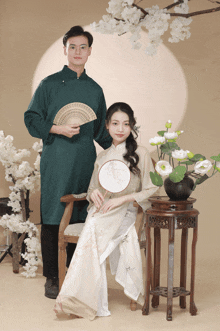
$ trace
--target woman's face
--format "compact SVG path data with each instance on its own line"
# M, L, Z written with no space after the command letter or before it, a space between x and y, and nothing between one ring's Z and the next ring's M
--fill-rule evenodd
M113 144L116 146L120 144L125 141L130 134L131 130L131 128L129 122L129 116L125 113L121 111L116 111L112 116L109 122L106 126L109 132L109 133L113 139Z

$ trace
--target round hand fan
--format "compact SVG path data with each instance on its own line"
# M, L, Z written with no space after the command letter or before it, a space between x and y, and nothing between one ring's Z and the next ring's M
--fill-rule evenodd
M122 192L128 185L130 181L130 171L128 167L123 161L117 160L110 160L103 164L99 171L99 182L100 184L107 192L116 193Z
M61 108L56 115L54 119L53 123L57 125L76 124L82 125L86 123L90 122L96 119L97 119L96 115L92 108L85 104L84 103L74 102L75 103L70 103Z
M98 176L100 185L106 190L105 194L104 195L104 199L108 192L114 193L118 193L121 192L126 189L129 184L130 180L130 171L128 167L123 161L117 160L112 160L108 161L102 165L99 171L99 175ZM95 213L93 215L100 210L98 208Z

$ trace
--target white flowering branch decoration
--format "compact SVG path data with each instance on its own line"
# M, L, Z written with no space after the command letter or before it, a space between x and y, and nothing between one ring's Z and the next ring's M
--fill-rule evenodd
M163 42L161 38L170 26L170 31L171 37L167 40L172 43L176 43L182 40L188 39L191 35L189 26L192 21L192 17L209 13L212 13L220 11L220 1L210 0L204 0L210 2L211 2L217 6L206 10L200 10L193 12L189 12L189 4L191 0L176 0L171 4L161 9L157 4L158 0L155 0L155 5L150 8L144 8L139 5L144 0L109 0L109 7L105 10L109 13L103 16L101 20L97 23L95 22L91 24L93 30L101 33L108 34L118 33L119 36L129 32L131 33L130 40L134 49L140 49L142 45L140 43L142 27L148 31L149 44L145 50L147 54L152 56L157 53L158 46ZM163 0L159 3L164 2Z
M3 215L0 220L0 224L3 228L18 234L22 234L22 240L26 235L27 237L24 241L26 245L26 252L21 255L26 262L23 267L25 271L22 274L27 277L35 277L38 264L40 263L40 246L38 236L38 230L35 224L31 223L27 218L29 211L26 206L29 205L29 193L40 189L40 153L42 150L42 144L37 142L32 147L38 154L34 164L34 168L30 166L29 162L22 159L30 156L31 152L26 149L22 149L17 150L13 144L13 137L9 135L5 136L3 131L0 131L0 161L5 168L5 179L13 184L10 188L11 192L9 196L9 201L8 205L12 208L13 213Z
M165 183L162 177L168 176L173 183L177 183L183 180L186 175L191 177L195 180L193 190L195 189L197 185L202 183L213 176L220 171L220 153L216 156L212 156L210 157L214 162L207 160L206 157L200 154L194 154L188 150L184 150L179 147L176 142L178 137L183 133L183 131L169 132L167 131L173 126L170 120L165 124L166 130L160 131L157 132L158 136L150 139L149 142L152 146L157 146L158 161L155 166L155 172L150 172L150 176L152 181L154 185L161 186ZM188 170L190 166L194 166L192 170ZM211 170L212 168L212 173L208 176ZM175 162L177 164L175 167Z

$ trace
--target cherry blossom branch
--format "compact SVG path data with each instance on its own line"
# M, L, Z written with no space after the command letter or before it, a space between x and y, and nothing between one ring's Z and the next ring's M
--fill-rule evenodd
M169 13L171 14L169 15L174 17L175 16L188 18L194 16L196 16L204 14L211 13L215 12L220 11L220 6L218 7L206 10L198 11L186 14L176 13Z
M218 7L212 8L205 10L198 11L190 13L185 14L179 13L170 13L169 12L170 16L177 17L181 17L188 18L194 16L220 11L220 6ZM141 19L148 15L148 12L138 5L134 3L133 2L132 7L136 7L137 9L141 10L141 11L144 15ZM165 9L169 10L178 5L182 4L184 2L183 0L179 0L179 1L168 6L163 9ZM218 1L212 1L212 3L220 4L220 2Z
M179 0L165 7L160 9L155 0L155 5L150 8L143 9L140 5L142 0L119 1L118 3L114 0L109 0L109 8L107 9L108 15L103 16L103 18L98 24L94 22L91 27L96 31L103 33L110 34L113 32L117 32L119 36L131 32L132 36L130 38L133 49L139 49L142 45L138 41L141 37L140 32L141 28L145 28L149 32L148 34L149 40L148 45L145 50L146 54L153 56L157 53L158 46L163 42L162 37L169 27L171 37L167 38L169 42L174 43L188 39L191 35L190 30L190 25L192 21L192 17L204 14L212 13L220 11L220 0L207 0L218 6L217 7L204 10L198 10L190 13L188 3L193 0L184 1L186 0ZM173 20L169 20L172 16Z
M173 2L170 6L169 4L167 7L163 8L168 10L171 9L176 6L181 4L184 3L184 0L179 0L178 2L174 3ZM190 1L192 0L187 0Z
M25 202L24 191L22 188L20 191L21 203L21 208L22 216L24 223L26 220L26 209Z

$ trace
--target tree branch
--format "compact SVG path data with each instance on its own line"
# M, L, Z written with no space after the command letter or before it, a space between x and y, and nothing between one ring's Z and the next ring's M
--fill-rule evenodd
M186 14L176 13L170 13L170 16L184 17L187 18L194 16L210 13L211 13L215 12L220 11L220 7L216 7L216 8L209 9L200 11L198 11Z
M220 11L220 7L217 7L209 9L200 11L198 11L194 12L185 14L177 13L168 13L173 17L181 17L188 18L194 16ZM144 16L140 19L142 19L149 14L148 13L148 12L138 5L134 3L133 2L132 7L136 7L139 11L140 9ZM168 10L184 2L184 0L179 0L179 1L168 6L163 9L166 9ZM218 1L210 1L213 3L220 4L220 2ZM188 0L190 1L192 0Z
M144 18L147 14L148 16L148 12L146 11L141 7L134 3L133 2L132 7L136 7L137 9L142 10L140 11L144 14Z
M22 188L20 191L21 203L22 211L21 209L22 216L24 223L26 220L26 211L25 202L24 191Z
M182 3L184 3L184 0L179 0L179 1L170 5L169 5L163 9L167 9L167 10L171 9L176 6ZM192 0L187 0L190 1Z

